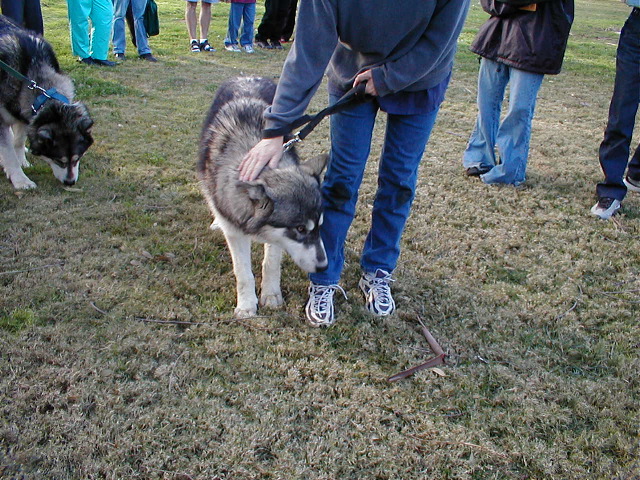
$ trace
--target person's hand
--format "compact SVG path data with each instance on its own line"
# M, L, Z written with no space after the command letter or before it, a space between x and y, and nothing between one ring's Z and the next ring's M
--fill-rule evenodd
M356 76L354 82L353 87L355 87L361 83L366 82L365 93L374 96L378 96L377 90L374 84L373 76L371 70L366 70Z
M254 181L266 165L272 168L276 168L283 154L283 136L273 138L263 139L259 142L246 154L241 163L239 169L239 179L243 181Z

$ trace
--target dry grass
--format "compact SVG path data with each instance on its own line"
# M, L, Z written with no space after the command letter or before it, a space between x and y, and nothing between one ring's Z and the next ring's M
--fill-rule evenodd
M547 78L540 94L527 181L523 188L492 188L464 176L459 161L475 117L476 59L465 50L484 16L475 1L463 35L455 75L424 160L414 212L406 233L395 289L400 314L383 321L364 315L355 285L358 275L357 256L365 234L375 179L374 160L362 191L361 207L348 241L348 262L343 282L350 299L339 301L339 324L328 330L312 330L301 320L307 277L286 260L284 280L285 309L241 322L233 321L234 281L224 239L208 230L209 215L196 183L194 167L200 125L216 87L226 78L242 73L277 77L286 52L258 52L252 57L219 51L209 56L188 54L182 2L159 0L162 32L150 42L161 63L152 66L133 59L112 70L82 67L71 58L63 0L45 0L46 33L96 119L96 143L84 160L78 190L63 190L40 160L28 172L39 188L17 196L7 181L0 181L0 477L19 479L432 479L639 479L639 259L640 199L631 194L616 221L598 221L588 214L601 175L596 155L604 126L613 80L616 33L629 11L617 1L577 0L578 13L563 74ZM417 320L423 320L450 356L443 377L427 370L392 385L384 379L431 356ZM328 143L325 123L301 147L305 156L327 149ZM228 5L215 5L212 41L220 48ZM320 94L311 107L317 111L326 99Z

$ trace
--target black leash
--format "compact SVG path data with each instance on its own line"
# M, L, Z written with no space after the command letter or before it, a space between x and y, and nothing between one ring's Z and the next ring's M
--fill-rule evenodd
M41 92L36 98L31 107L34 114L35 115L42 106L50 99L54 99L60 101L65 104L69 104L70 103L67 97L58 92L55 86L47 90L37 85L37 84L34 80L30 79L19 72L0 59L0 68L4 70L15 78L20 80L27 84L27 87L31 90L37 90Z
M283 146L283 150L287 151L296 143L300 142L306 138L325 117L344 110L353 104L360 103L370 100L372 97L365 93L366 81L354 87L346 93L334 104L322 110L314 116L304 115L297 120L290 124L288 128L292 130L306 124L306 126L293 135L292 139L286 142Z

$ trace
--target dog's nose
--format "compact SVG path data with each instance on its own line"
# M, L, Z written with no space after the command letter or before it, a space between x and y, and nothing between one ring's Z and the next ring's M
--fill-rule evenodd
M316 267L316 269L315 273L320 273L325 271L326 269L327 271L328 265L326 264L324 265L323 265Z
M63 183L67 186L73 186L76 182L76 180L70 179L65 179Z

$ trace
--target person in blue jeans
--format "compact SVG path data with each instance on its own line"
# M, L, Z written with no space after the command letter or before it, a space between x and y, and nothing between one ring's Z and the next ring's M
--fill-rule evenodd
M135 44L137 48L139 57L144 60L151 62L157 62L157 60L152 54L149 46L148 39L143 20L143 16L146 8L147 0L113 0L114 14L113 33L112 37L114 56L121 60L125 59L126 40L125 39L125 19L128 6L131 5L134 22L135 38Z
M229 15L227 36L224 41L226 51L239 52L243 50L247 53L254 53L253 44L253 36L256 8L256 4L255 0L223 0L231 3ZM242 24L242 33L240 36L240 46L238 46L238 35Z
M608 219L619 210L628 190L640 193L640 144L636 149L630 161L629 156L636 115L640 101L640 8L634 7L624 25L619 40L616 57L616 73L612 98L610 104L608 122L599 151L599 161L605 177L604 181L597 185L596 190L598 201L592 208L591 213L603 219ZM636 0L636 6L640 3Z
M44 31L42 13L40 0L1 0L1 8L2 14L14 20L17 24L42 35Z
M314 326L328 326L334 323L334 292L343 290L339 283L344 264L344 243L356 211L359 189L370 152L373 129L379 110L386 113L387 125L378 171L378 187L373 204L370 229L365 241L360 263L363 273L359 282L368 311L379 316L393 314L395 306L390 287L400 251L400 240L414 199L418 168L449 81L458 40L469 6L469 0L436 0L429 2L369 0L365 9L360 0L316 0L300 2L295 40L285 62L272 105L265 112L263 139L244 157L238 178L243 181L253 181L265 166L276 167L282 155L284 135L290 133L290 125L303 114L326 74L331 104L353 87L365 82L365 91L374 98L371 102L356 104L331 116L331 147L328 165L322 185L324 218L320 231L329 262L326 271L310 275L309 297L305 310L307 321Z
M481 57L477 93L478 113L476 123L463 156L463 165L468 176L478 176L487 184L497 183L519 185L525 182L532 123L538 92L545 74L556 74L560 72L574 13L574 0L481 0L482 8L492 16L480 28L470 49ZM502 104L507 84L510 88L509 104L504 120L500 121Z

